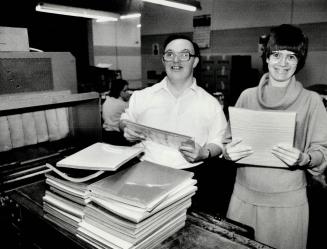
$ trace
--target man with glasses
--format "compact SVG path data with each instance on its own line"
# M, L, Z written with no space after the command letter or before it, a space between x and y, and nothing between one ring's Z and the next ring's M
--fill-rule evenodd
M168 147L163 145L146 140L145 136L136 133L129 129L121 121L121 129L124 130L124 135L126 139L132 142L140 140L144 146L145 152L143 159L166 166L182 169L189 168L199 164L206 159L212 157L222 154L222 140L226 125L226 120L221 106L217 100L203 89L197 85L196 80L193 76L193 71L199 62L199 47L187 37L180 35L173 35L168 37L164 44L164 52L162 57L162 61L167 75L162 81L152 86L139 91L135 91L131 97L128 109L121 115L121 120L126 119L137 123L155 128L189 136L194 138L195 142L195 146L185 145L181 146L177 149Z

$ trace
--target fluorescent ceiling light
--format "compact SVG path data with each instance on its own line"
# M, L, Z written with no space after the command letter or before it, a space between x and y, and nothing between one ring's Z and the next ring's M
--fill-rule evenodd
M117 19L114 20L106 18L98 18L96 19L94 18L97 23L102 23L112 21L116 22L118 19L116 20Z
M97 21L105 22L106 21L118 21L119 15L114 13L89 9L80 8L76 7L66 6L54 4L43 3L39 3L36 7L36 11L44 12L49 13L65 15L71 16L82 17L86 18L97 19Z
M139 13L133 13L131 14L122 15L121 14L120 19L128 19L137 18L141 17L141 14Z
M191 5L177 2L164 0L142 0L143 2L147 2L157 4L166 6L176 8L185 10L190 11L196 11L197 9L196 7Z

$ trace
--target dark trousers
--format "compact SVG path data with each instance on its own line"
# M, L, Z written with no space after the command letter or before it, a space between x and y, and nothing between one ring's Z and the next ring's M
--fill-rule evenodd
M103 136L103 142L114 145L125 146L130 146L134 144L125 139L122 132L114 131L106 131L104 129L102 134Z
M197 181L197 185L198 189L196 193L192 198L192 205L191 209L194 209L194 211L200 211L215 215L217 214L225 216L226 215L230 199L233 189L235 179L236 167L229 161L216 157L205 161L204 163L192 168L184 169L194 173L194 177Z

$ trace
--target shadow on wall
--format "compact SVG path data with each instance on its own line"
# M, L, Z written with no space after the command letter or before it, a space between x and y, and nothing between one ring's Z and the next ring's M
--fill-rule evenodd
M314 85L308 86L307 89L318 93L322 98L322 100L327 111L327 85L321 84L316 84Z

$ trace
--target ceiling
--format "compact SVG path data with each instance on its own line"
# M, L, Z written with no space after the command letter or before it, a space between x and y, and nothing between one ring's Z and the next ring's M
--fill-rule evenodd
M146 9L142 7L147 4L149 5L153 5L155 4L141 2L143 0L46 0L42 1L38 0L9 0L1 2L0 13L0 26L21 26L20 22L21 23L26 23L37 22L39 17L41 14L36 12L35 9L36 5L41 2L63 5L104 11L113 12L119 14L134 13L136 12L141 13ZM201 10L200 0L173 0L181 3L188 3L196 6ZM160 5L156 5L160 8Z
M140 12L143 4L141 0L47 0L43 2L75 7L78 7L99 10L113 12L121 14L125 13L134 12ZM41 2L43 1L34 1L37 2Z
M112 12L119 14L135 13L136 12L143 14L147 10L146 5L150 6L151 5L160 10L161 6L145 2L141 0L46 0L42 1L38 0L8 0L1 3L0 12L0 26L21 27L25 27L30 29L36 27L46 27L52 25L58 24L62 21L63 23L68 21L85 22L85 18L68 17L44 13L35 11L36 5L41 2L90 9ZM200 0L173 0L182 3L188 3L196 6L201 10Z
M36 5L40 2L50 3L75 7L85 8L111 12L122 14L134 12L141 12L144 4L141 0L43 0L45 1L39 0L25 0L23 1L10 1L4 5L11 6L17 6L18 2L21 7L20 10L28 10L24 6L28 7L29 10L34 9ZM200 4L199 0L172 0L174 1L184 3L189 3L195 5L200 9ZM6 6L2 5L1 8L3 11ZM150 4L149 2L145 4ZM2 12L0 9L0 13Z

